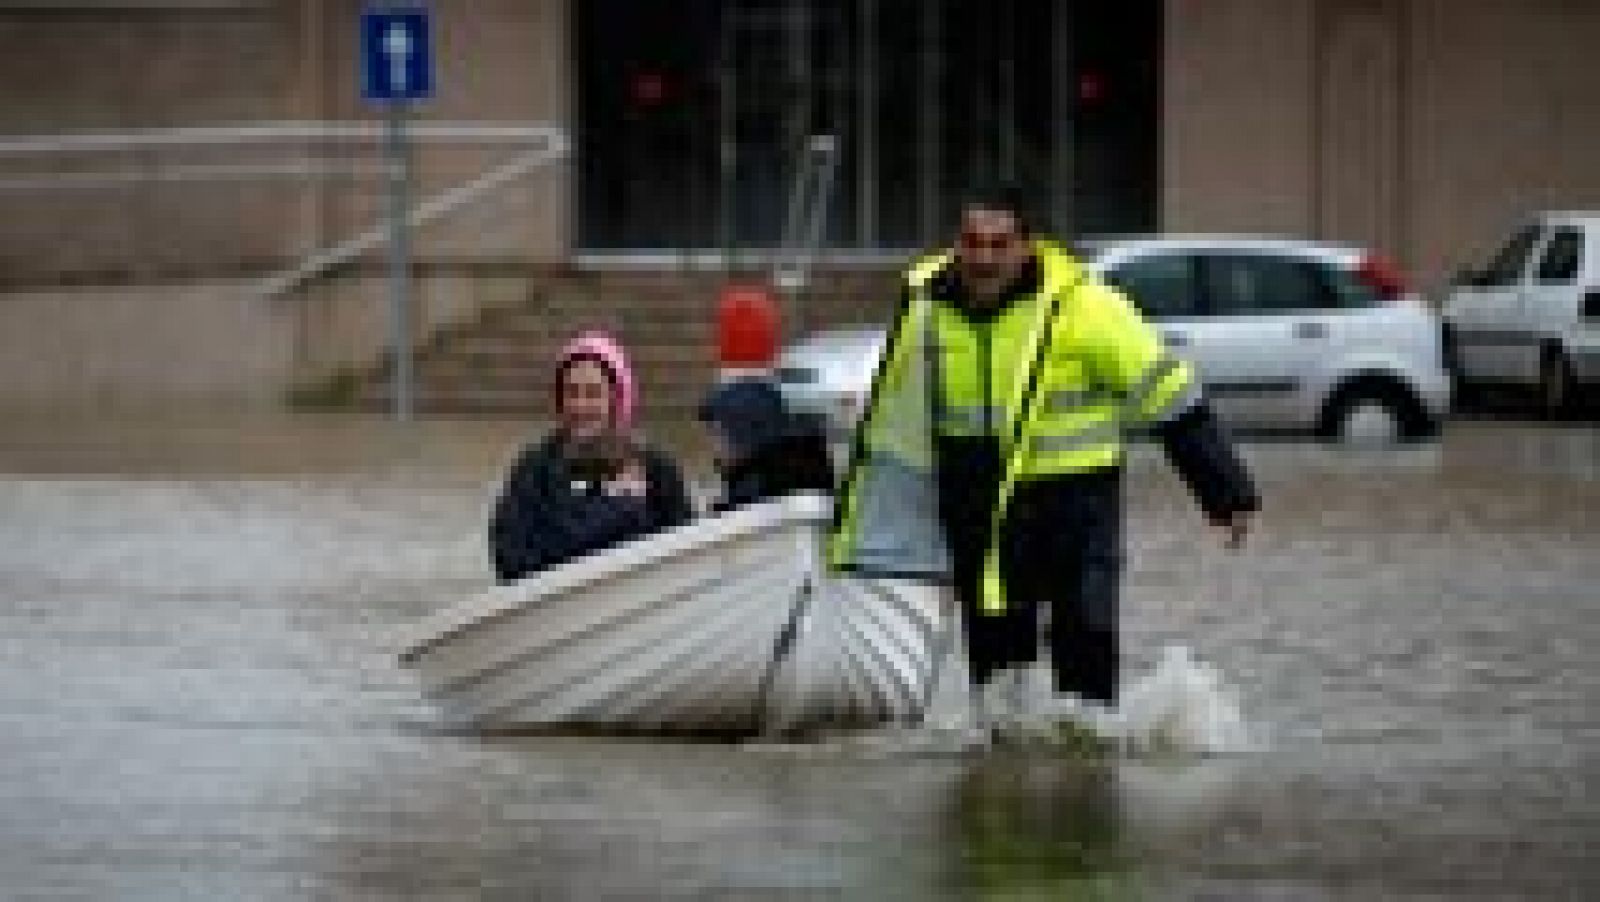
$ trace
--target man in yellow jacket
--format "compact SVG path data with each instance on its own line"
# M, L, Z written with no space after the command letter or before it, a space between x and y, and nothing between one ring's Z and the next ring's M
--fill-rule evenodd
M1120 666L1117 607L1123 562L1121 477L1125 434L1131 427L1153 432L1212 523L1224 531L1230 547L1242 543L1259 502L1254 487L1209 408L1189 365L1170 354L1127 298L1100 281L1057 245L1029 234L1022 199L1013 187L997 186L972 193L961 209L961 233L953 249L918 262L907 274L893 327L855 443L829 543L830 565L841 572L949 582L962 611L970 670L981 721L990 726L1022 711L1024 669L1038 658L1040 604L1050 604L1050 644L1056 692L1064 705L1114 705Z

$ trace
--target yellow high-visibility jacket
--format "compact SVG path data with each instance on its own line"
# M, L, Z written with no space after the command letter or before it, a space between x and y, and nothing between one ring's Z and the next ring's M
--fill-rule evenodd
M1056 245L1041 241L1034 244L1041 274L1039 291L1015 302L989 323L978 324L930 296L929 283L951 263L948 253L922 260L907 273L905 301L898 313L860 426L829 542L831 567L870 575L948 580L949 558L938 522L933 447L934 436L986 435L998 438L1006 467L992 511L994 527L984 569L983 610L996 614L1005 610L1005 594L999 570L997 540L1018 482L1034 478L1090 471L1119 465L1124 455L1124 429L1176 417L1199 399L1199 388L1188 365L1167 353L1158 335L1123 295L1090 274Z

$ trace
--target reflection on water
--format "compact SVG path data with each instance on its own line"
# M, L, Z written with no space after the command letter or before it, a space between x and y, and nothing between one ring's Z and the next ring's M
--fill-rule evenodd
M1117 769L1105 765L1080 766L1049 760L1009 760L994 756L967 773L955 793L955 832L962 877L960 883L980 898L1059 898L1068 893L1077 898L1126 898L1137 886L1138 869L1128 842L1124 802L1119 793Z
M1035 747L974 753L840 744L798 750L626 741L445 735L382 645L392 629L484 585L483 516L501 464L528 430L517 423L429 424L417 432L331 419L272 424L103 426L81 435L60 424L0 438L0 542L0 870L8 895L85 898L1095 898L1584 898L1600 878L1593 850L1600 835L1600 672L1596 585L1600 587L1600 447L1592 430L1461 426L1441 445L1387 452L1266 444L1249 448L1268 499L1256 543L1239 555L1220 551L1164 467L1141 457L1129 469L1131 567L1124 604L1131 672L1151 673L1166 646L1187 646L1237 690L1247 720L1269 735L1267 751L1212 759L1074 756Z

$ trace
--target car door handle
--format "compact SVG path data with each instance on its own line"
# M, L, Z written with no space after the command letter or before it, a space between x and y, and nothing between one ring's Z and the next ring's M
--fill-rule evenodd
M1328 329L1325 324L1318 322L1304 322L1296 325L1294 333L1297 338L1308 340L1316 340L1325 339L1328 335Z
M1163 336L1166 343L1172 347L1186 347L1190 341L1189 337L1186 333L1175 331L1164 331Z

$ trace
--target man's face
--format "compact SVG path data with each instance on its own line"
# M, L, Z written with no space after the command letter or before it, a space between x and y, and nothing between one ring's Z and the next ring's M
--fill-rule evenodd
M606 371L602 365L592 360L578 360L569 367L562 380L559 408L560 420L566 431L574 437L589 437L605 432L611 424L613 390Z
M964 285L975 298L982 301L995 301L1021 275L1031 252L1020 223L1015 215L1009 211L974 205L966 208L962 216L961 231L956 247L957 266Z

